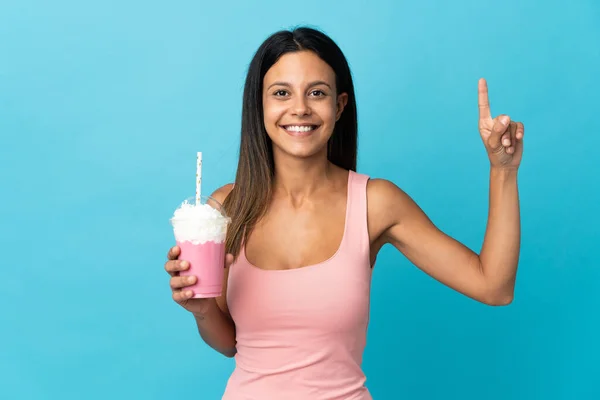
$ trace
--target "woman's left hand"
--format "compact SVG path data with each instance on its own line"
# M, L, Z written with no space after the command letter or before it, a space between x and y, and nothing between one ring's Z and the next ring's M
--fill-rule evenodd
M492 118L489 104L487 84L485 79L480 79L478 88L479 118L479 130L484 144L490 160L491 166L495 168L506 168L517 169L521 162L523 150L524 124L516 121L511 121L509 116L505 115L500 115L495 118Z

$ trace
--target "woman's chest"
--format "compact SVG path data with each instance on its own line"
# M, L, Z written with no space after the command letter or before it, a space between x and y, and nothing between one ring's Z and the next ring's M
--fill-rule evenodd
M322 263L335 255L338 251L343 241L347 221L344 207L313 207L312 209L295 211L285 209L275 210L264 217L254 228L245 244L245 255L251 264L259 268L267 270L284 270L301 268Z
M346 249L327 262L294 270L285 270L271 271L259 269L253 266L242 256L230 269L227 298L229 309L237 327L246 332L270 332L274 330L293 331L300 328L312 330L314 334L352 330L362 327L368 318L371 281L371 270L367 255Z

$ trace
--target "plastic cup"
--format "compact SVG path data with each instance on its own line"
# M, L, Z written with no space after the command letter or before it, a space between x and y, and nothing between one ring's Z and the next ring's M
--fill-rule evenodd
M220 203L211 197L200 197L200 202L197 206L195 197L187 198L175 212L170 221L173 227L175 239L181 251L179 259L190 262L190 267L186 270L180 272L180 276L194 275L198 278L194 285L186 287L186 290L192 290L194 298L213 298L221 295L224 275L225 251L225 242L227 230L230 220Z

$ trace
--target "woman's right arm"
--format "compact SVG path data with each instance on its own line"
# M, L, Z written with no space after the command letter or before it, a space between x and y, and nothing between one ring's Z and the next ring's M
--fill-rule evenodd
M214 298L191 298L191 293L185 289L196 282L196 276L179 276L179 272L189 268L189 262L178 259L180 252L179 247L175 246L168 252L168 260L164 267L171 276L171 286L173 293L173 299L184 308L192 313L195 319L200 336L212 348L228 357L233 357L236 352L235 325L228 311L226 297L229 268L233 260L233 255L227 254L225 262L224 279L221 296ZM212 197L222 204L234 185L226 185L213 193Z
M227 357L235 357L236 351L235 326L231 318L225 315L216 304L209 312L203 315L194 315L200 335L207 344Z
M232 357L236 354L235 326L227 310L225 298L226 294L226 282L223 286L222 295L218 298L191 298L192 293L187 291L186 287L195 283L196 278L192 276L179 276L178 273L189 268L189 262L177 260L180 250L176 245L169 252L168 256L169 260L164 267L171 276L171 287L173 291L173 299L184 308L192 313L195 319L200 336L211 347L228 357ZM227 280L229 267L234 257L228 254L226 258L226 268L224 280Z

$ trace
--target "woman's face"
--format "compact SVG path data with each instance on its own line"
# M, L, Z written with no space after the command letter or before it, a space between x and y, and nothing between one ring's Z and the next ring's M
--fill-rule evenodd
M333 132L335 124L340 117L347 100L347 93L336 94L335 74L331 67L310 50L284 54L265 74L263 86L263 104L265 128L273 143L273 151L303 158L310 157L327 150L327 143Z

